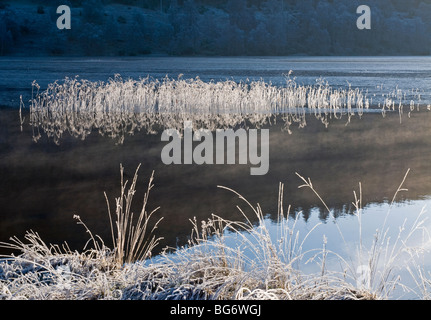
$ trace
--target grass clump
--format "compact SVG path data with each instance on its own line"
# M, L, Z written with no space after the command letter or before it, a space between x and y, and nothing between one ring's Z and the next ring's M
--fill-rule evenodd
M276 115L283 115L282 119L287 131L292 124L297 124L302 127L306 125L305 114L312 114L327 126L332 118L339 119L346 115L349 119L355 115L360 115L370 107L370 99L363 90L350 88L340 89L334 88L321 81L312 86L300 85L288 73L285 86L278 86L262 81L244 81L236 82L231 80L205 82L198 78L192 79L171 79L167 77L161 80L146 77L138 80L129 79L125 80L118 75L106 82L96 82L67 78L63 81L49 84L46 90L40 92L40 86L33 82L30 110L30 122L34 130L34 141L40 139L41 131L58 143L65 132L84 140L95 128L100 134L116 139L119 143L123 143L125 136L138 131L153 133L159 128L182 128L184 121L192 120L211 130L248 124L256 126L273 122Z
M130 185L123 180L123 167L121 167L121 195L115 199L115 214L112 214L107 195L108 209L112 231L113 249L108 248L99 237L93 235L80 218L76 217L90 235L89 241L82 252L73 251L66 245L48 245L33 230L26 233L25 242L15 237L1 245L21 252L18 256L10 255L0 260L0 299L111 299L190 300L195 299L252 300L277 299L281 300L316 299L340 300L389 299L396 285L402 285L396 273L395 263L402 253L413 259L419 256L421 250L407 243L416 231L426 231L419 216L404 238L401 229L399 237L391 242L385 228L376 233L375 239L370 247L365 246L360 236L357 252L357 259L351 259L328 249L325 237L320 248L305 249L305 243L318 225L303 235L296 229L298 214L295 219L290 217L290 206L285 210L283 202L283 184L279 185L278 228L275 235L259 204L253 205L239 193L226 187L219 186L242 200L246 207L253 212L253 217L248 217L241 207L236 208L243 214L243 221L230 221L215 215L205 221L192 220L192 233L188 244L171 252L167 248L158 256L152 257L151 252L159 243L160 238L155 237L154 232L160 220L150 223L156 210L147 212L147 206L153 179L151 174L140 214L135 220L131 211L131 203L135 194L138 168ZM416 279L422 299L428 297L429 278L425 277L425 270L417 263L409 271ZM360 234L363 227L361 220L361 189L354 202L359 223ZM365 281L357 271L358 266L368 266L369 274ZM309 188L319 195L310 180L298 175L304 183L301 187ZM336 257L340 268L332 269L329 257ZM313 272L304 272L302 266L312 264ZM403 190L402 183L395 194Z
M150 191L153 187L154 171L150 178L148 186L145 194L141 211L136 222L134 216L131 207L136 190L136 184L138 176L139 165L135 173L131 186L127 189L128 181L124 182L124 170L123 166L120 167L121 177L121 192L120 197L116 198L115 215L116 220L114 222L112 216L108 198L105 192L109 215L115 257L115 261L118 268L125 263L131 263L135 261L141 261L150 257L153 250L159 243L162 238L156 238L153 234L159 223L163 218L159 219L148 234L149 223L154 213L160 208L157 208L148 213L146 208Z

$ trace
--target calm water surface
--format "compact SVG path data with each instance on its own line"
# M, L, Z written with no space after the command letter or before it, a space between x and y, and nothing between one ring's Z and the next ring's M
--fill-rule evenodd
M184 244L192 228L189 219L206 220L213 213L228 219L241 219L236 206L246 207L235 195L216 186L223 185L236 190L254 204L259 203L275 228L279 182L284 183L284 203L291 206L292 217L298 217L298 228L305 232L318 223L322 224L306 243L310 247L321 247L324 233L328 239L328 247L346 253L350 249L340 245L338 224L352 249L356 244L359 229L352 202L361 182L363 196L363 232L365 241L372 241L374 232L382 224L388 210L388 205L408 169L411 169L404 185L407 190L399 194L387 224L396 231L406 218L410 222L425 208L431 205L431 113L424 108L410 115L388 114L384 117L379 113L366 114L361 118L355 117L346 126L346 118L331 121L328 129L311 116L305 129L294 127L291 135L283 131L281 122L270 126L270 169L266 176L250 176L249 165L193 165L165 166L159 157L164 144L160 140L160 132L150 135L141 132L127 137L122 145L95 132L82 141L66 135L58 146L44 136L36 143L32 141L32 130L28 123L28 113L22 132L19 125L18 107L20 94L26 102L31 94L31 84L34 79L44 88L48 83L77 75L84 79L105 81L116 74L137 79L148 75L155 78L171 77L200 78L205 81L261 79L279 86L285 83L285 76L291 69L298 83L313 84L321 77L334 87L359 87L373 96L396 89L420 92L420 105L426 105L430 99L431 75L431 58L416 57L308 58L113 58L56 59L0 58L0 113L0 242L14 235L22 238L26 230L38 231L47 242L58 243L67 241L72 248L81 248L87 239L86 231L71 218L77 213L93 231L110 243L109 221L103 191L112 200L119 195L120 163L124 165L127 178L131 179L138 164L142 163L134 209L138 211L148 178L155 171L155 186L150 197L150 208L161 207L157 214L164 217L157 233L165 238L162 245L174 246ZM298 188L302 183L295 172L311 179L314 186L331 210L327 211L315 194L308 189Z
M78 76L82 79L97 81L106 81L118 74L125 78L132 78L137 79L148 76L159 79L166 77L176 78L180 75L186 79L198 77L205 81L222 81L228 79L239 81L262 79L275 85L284 85L289 71L293 71L291 77L301 84L315 84L317 79L323 79L333 86L340 87L352 86L369 92L370 96L390 92L399 88L407 93L412 90L420 92L423 102L430 102L431 70L431 57L286 57L190 58L164 57L136 58L13 58L1 57L0 62L0 105L18 106L20 93L27 98L31 97L31 83L35 80L44 88L48 84L65 78Z

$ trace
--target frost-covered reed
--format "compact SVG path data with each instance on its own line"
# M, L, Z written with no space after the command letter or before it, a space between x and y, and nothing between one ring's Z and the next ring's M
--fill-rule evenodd
M192 79L171 79L167 77L162 80L147 78L136 80L131 79L125 80L117 76L107 82L82 80L66 78L64 81L51 83L46 90L41 92L38 83L33 83L34 93L30 106L30 122L35 131L35 141L41 136L40 129L57 142L67 132L76 137L83 139L96 128L101 134L117 138L121 144L126 135L142 130L150 133L160 128L176 128L181 129L185 120L193 120L209 130L247 124L258 126L272 121L274 116L281 115L287 130L295 123L305 127L307 114L313 115L327 125L331 118L351 117L356 114L360 116L366 110L370 108L369 98L362 90L350 88L334 88L322 81L313 86L300 85L288 76L284 86L277 86L261 81L236 82L231 80L217 82L213 81L205 82L198 78Z
M280 184L278 207L278 230L275 235L270 229L259 204L253 205L239 193L226 187L221 187L242 200L244 204L255 215L247 216L241 206L237 207L245 218L241 221L230 221L214 215L206 221L191 220L193 226L189 244L172 252L165 251L159 256L150 258L149 252L155 243L150 233L144 232L145 237L151 241L146 244L141 243L136 247L147 254L138 256L129 250L136 260L125 259L125 248L133 246L134 241L128 230L145 230L137 224L120 223L122 216L117 218L118 234L113 236L113 248L109 248L88 230L93 247L82 252L70 250L68 246L48 245L33 231L28 232L24 242L15 237L8 243L2 245L22 252L17 256L8 256L0 260L0 299L179 299L231 299L235 300L274 299L390 299L396 285L415 292L420 300L429 298L430 277L420 263L430 239L421 212L410 228L401 225L397 238L391 240L386 225L381 230L377 230L374 241L369 247L362 238L362 226L361 190L354 194L359 233L356 251L349 258L331 250L324 239L320 248L303 249L308 239L318 225L303 234L296 229L297 219L291 217L283 202L283 184ZM405 288L397 275L400 256L405 254L409 263L400 263L414 278L417 288ZM124 204L117 198L117 210L120 215L129 215L121 208L130 206L133 199L126 194L134 194L135 183L130 184L129 192L124 192L126 183L122 183L121 194ZM299 176L304 183L301 187L310 188L328 209L310 180ZM424 236L422 245L410 241L417 232ZM359 266L366 266L369 271L367 279L357 272ZM313 265L315 271L305 272L301 269L306 265ZM401 183L392 200L403 190ZM149 223L150 215L144 215L145 224ZM333 258L337 259L338 263L327 263ZM123 242L117 240L125 238L132 240ZM340 268L332 269L335 264Z

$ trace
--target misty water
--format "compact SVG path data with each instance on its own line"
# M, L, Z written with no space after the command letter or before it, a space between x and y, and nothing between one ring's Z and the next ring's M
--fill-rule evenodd
M354 191L359 192L359 182L362 190L362 241L372 244L374 233L385 224L395 239L406 218L406 226L412 225L422 210L431 205L431 115L429 111L431 79L431 57L321 57L263 58L249 57L227 58L190 58L150 57L146 58L4 58L0 59L0 214L0 241L7 241L12 235L22 238L26 230L36 230L47 243L67 242L71 248L81 249L89 237L72 217L77 213L95 234L99 235L110 245L110 229L104 191L112 201L120 192L120 163L124 166L127 179L131 179L137 166L141 163L134 211L139 210L149 176L155 171L154 188L150 196L149 208L161 207L156 216L164 217L156 233L164 238L160 248L167 245L174 247L185 244L192 228L189 219L206 220L213 214L232 220L242 219L238 205L253 219L252 213L236 195L216 186L225 186L237 191L253 204L260 204L274 233L276 233L279 183L284 183L284 206L290 206L291 219L297 218L296 228L304 233L319 224L305 243L308 248L321 248L325 234L328 248L346 256L353 256L359 237L358 217L354 213ZM293 125L291 135L283 129L282 120L263 127L270 129L269 150L269 172L262 176L250 176L250 165L164 165L159 157L165 143L160 141L161 131L151 134L139 132L126 136L122 145L114 139L102 136L95 130L83 140L64 135L58 144L42 134L37 142L33 141L33 128L29 125L28 102L31 97L31 84L35 79L43 90L48 84L66 77L106 81L118 74L124 79L150 76L157 79L182 77L186 79L198 77L204 81L243 81L260 79L277 86L284 85L290 70L297 83L310 85L323 80L333 87L362 89L372 100L372 110L351 118L331 119L327 127L310 115L304 128ZM382 115L379 108L382 98L397 90L403 93L404 112L388 112ZM309 188L297 188L303 183L295 173L311 179L314 187L331 212ZM23 110L24 122L22 131L20 127L19 107L20 95L26 106ZM408 170L408 174L403 186L406 190L398 193L392 207L390 202ZM431 261L425 255L423 267L431 265Z

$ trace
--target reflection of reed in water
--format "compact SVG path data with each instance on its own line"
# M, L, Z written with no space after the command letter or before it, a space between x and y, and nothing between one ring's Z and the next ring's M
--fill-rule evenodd
M186 80L165 78L161 81L148 78L137 80L125 80L117 76L107 82L96 82L67 78L60 83L54 81L44 92L39 92L40 87L34 81L33 86L36 91L32 98L30 108L30 122L34 129L34 138L36 142L41 136L41 130L57 143L65 132L83 140L96 128L100 134L117 139L120 144L124 141L124 137L138 131L154 133L161 128L169 128L182 129L184 120L192 120L199 126L211 129L251 125L256 127L273 122L276 115L282 114L285 129L290 132L290 125L297 124L301 127L306 125L306 114L312 114L327 126L330 119L339 119L346 115L348 122L353 115L360 115L370 107L370 102L365 93L358 89L333 88L321 80L314 86L305 86L297 84L293 79L286 77L286 86L277 86L261 81L234 82L229 80L221 82L204 82L198 78Z

